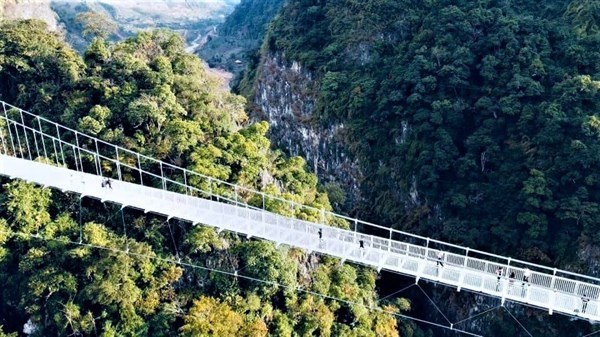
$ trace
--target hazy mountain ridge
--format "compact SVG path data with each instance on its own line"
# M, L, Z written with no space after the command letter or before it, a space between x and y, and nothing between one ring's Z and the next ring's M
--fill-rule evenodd
M57 16L51 8L50 5L50 1L30 0L0 0L0 18L13 19L24 19L37 18L46 22L51 30L56 30L59 24Z
M82 33L83 27L76 19L77 15L84 12L91 11L106 15L118 28L118 37L124 37L138 31L150 28L167 28L177 31L182 34L189 44L200 35L204 35L222 21L232 11L239 0L225 0L221 1L211 0L186 1L180 0L145 1L137 2L108 0L98 1L85 1L81 0L69 1L27 0L0 0L0 17L11 19L26 19L33 18L40 19L46 22L51 30L61 29L66 34L66 40L79 50L83 50L89 41L84 38Z

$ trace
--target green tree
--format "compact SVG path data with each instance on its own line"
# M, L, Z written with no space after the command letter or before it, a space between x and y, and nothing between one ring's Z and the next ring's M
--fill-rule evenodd
M184 319L185 323L180 330L184 336L194 336L209 337L218 336L231 337L236 336L243 324L243 319L239 314L232 310L229 305L211 297L203 297L195 301L192 307Z

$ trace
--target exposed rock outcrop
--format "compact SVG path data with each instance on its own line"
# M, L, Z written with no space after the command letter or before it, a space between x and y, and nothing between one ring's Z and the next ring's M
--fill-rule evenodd
M272 140L277 147L284 149L290 154L304 157L312 171L316 173L321 181L328 182L333 181L341 185L347 193L350 202L358 197L358 181L361 174L356 160L350 157L341 144L344 131L344 125L340 123L322 125L314 115L317 107L318 82L313 78L313 74L296 62L286 60L284 55L269 53L264 58L258 71L255 94L252 99L255 118L267 120L271 125L270 131Z

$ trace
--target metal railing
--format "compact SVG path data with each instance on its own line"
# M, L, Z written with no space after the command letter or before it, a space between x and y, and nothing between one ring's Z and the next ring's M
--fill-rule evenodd
M229 204L253 211L275 211L284 216L305 223L303 230L316 236L320 230L323 237L337 237L347 243L373 250L384 251L390 256L404 256L405 270L408 274L431 279L442 276L460 289L463 285L470 289L479 287L483 291L493 287L492 295L526 302L533 301L544 308L569 313L580 297L585 296L592 299L588 316L592 314L591 308L596 308L596 301L600 296L600 279L584 275L472 249L389 228L319 209L194 172L121 147L82 133L1 101L0 121L0 149L2 154L30 160L44 161L60 166L100 176ZM444 275L433 274L431 266L417 262L421 260L434 262L438 260L437 252L443 252L442 262L452 268L444 268ZM521 283L534 290L519 297L516 290ZM496 282L496 270L503 268L501 292L495 290L501 282ZM530 274L527 282L523 281L525 272ZM343 229L332 228L326 224L335 224ZM479 272L474 274L457 270ZM550 291L556 295L547 298ZM534 289L545 290L538 293Z

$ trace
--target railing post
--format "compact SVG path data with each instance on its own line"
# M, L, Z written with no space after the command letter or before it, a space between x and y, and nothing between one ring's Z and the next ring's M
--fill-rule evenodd
M480 292L481 290L483 293L485 286L485 276L482 276L481 288ZM484 261L483 273L481 274L485 275L487 272L487 266L488 262L486 261Z
M17 138L17 142L19 149L20 154L21 152L21 158L25 159L25 157L23 153L23 148L20 139L18 131L18 127L16 122L12 121L15 128L16 138ZM16 154L15 155L16 157Z
M549 310L549 314L552 315L556 298L556 294L555 283L557 269L555 267L553 271L553 276L552 276L550 285L550 289L552 292L550 297Z
M137 155L138 168L140 176L140 185L144 186L143 185L143 178L141 166L140 155L139 153L136 153Z
M118 147L116 145L115 147L116 159L117 171L118 175L118 179L121 181L123 180L121 170L120 164L120 160L118 151Z
M81 156L80 145L78 139L78 132L75 132L77 149L76 159L77 161L77 153L79 157L79 162L81 170L81 172L85 172L84 171L82 163Z
M554 268L553 271L553 275L551 279L550 288L554 290L555 286L555 282L556 278L557 268Z
M504 306L509 286L509 284L507 283L503 284L502 281L503 281L502 276L499 281L498 280L499 284L498 286L502 287L504 285L503 289L502 290L501 302L501 306Z
M79 166L77 158L77 153L76 146L72 144L70 144L72 148L74 156L74 159L76 171L79 171Z
M66 166L65 158L64 156L64 152L62 144L62 139L61 141L60 133L59 129L58 124L55 123L55 125L57 133L57 137L59 141L59 148L60 148L63 165L64 166Z
M2 102L4 113L6 120L6 125L11 143L13 152L13 156L16 156L16 152L14 140L12 135L12 131L10 129L10 121L7 114L6 106L4 102Z
M52 144L54 149L55 159L57 166L60 166L60 157L59 157L56 145L57 140L53 137L52 138Z
M29 158L31 160L32 160L31 151L28 138L27 136L27 132L24 121L23 114L23 110L19 109L19 111L20 113L24 136L25 136L25 140L27 147Z
M0 130L0 135L3 151L4 154L8 156L9 155L7 146L5 141L4 134L3 130Z
M36 133L34 126L31 129L32 135L33 133L35 147L36 149L36 153L39 158L40 156L40 150L38 144ZM40 137L42 137L41 134ZM43 140L43 138L41 139ZM41 142L43 143L43 141ZM25 126L24 127L25 129Z
M97 173L99 176L103 176L101 166L101 161L99 151L98 143L97 138L94 138L95 144L96 153L95 154L95 160L97 167Z
M102 177L103 175L101 171L100 164L100 159L98 153L95 153L94 156L94 162L97 173L95 174Z
M465 275L468 262L468 257L469 249L467 246L466 250L463 264L463 268L461 268L460 273L459 280L459 284L457 287L457 292L461 292L460 291L464 282L464 277Z
M428 248L425 248L425 259L419 259L417 258L416 260L418 264L417 267L415 283L418 283L422 275L427 263L427 259L426 257Z
M265 223L265 235L266 233L266 225L264 217L265 211L265 204L264 193L260 192L262 199L261 217L261 220L264 225Z
M187 170L185 169L183 169L184 183L186 191L186 195L190 195L191 193L191 191L189 191L189 187L187 181Z
M41 126L41 122L39 116L35 117L37 118L40 134L40 135L42 139L42 144L44 152L44 155L47 159L48 157L47 152L44 140L44 133Z
M163 163L164 162L160 161L160 169L161 173L162 189L165 190L166 190L166 181L164 175L163 167Z
M8 156L9 154L8 145L7 147L6 141L4 135L4 131L0 129L0 136L4 153L4 154ZM8 126L8 121L7 124Z

